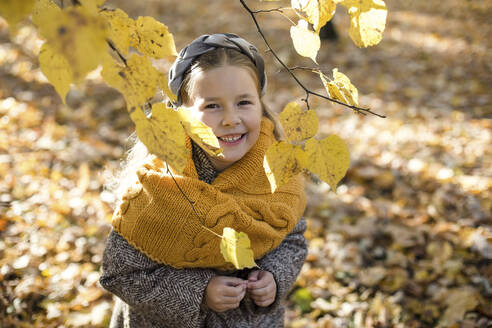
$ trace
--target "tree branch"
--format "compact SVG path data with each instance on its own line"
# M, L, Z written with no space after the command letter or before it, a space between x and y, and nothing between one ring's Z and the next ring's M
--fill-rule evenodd
M373 112L367 108L362 108L344 103L335 99L319 94L308 89L296 76L293 72L278 56L274 50L273 50L265 36L255 16L256 12L251 10L247 5L244 0L239 0L242 5L245 9L250 15L253 20L258 32L262 38L269 50L275 58L281 65L291 76L297 83L306 93L306 98L302 100L306 102L308 109L309 105L308 99L310 94L321 98L326 99L344 106L352 109L357 113L365 115L369 113L382 118L385 118L386 116Z
M111 40L108 39L106 40L109 46L112 50L116 52L119 57L125 65L125 66L129 66L127 65L127 61L126 59L113 44Z

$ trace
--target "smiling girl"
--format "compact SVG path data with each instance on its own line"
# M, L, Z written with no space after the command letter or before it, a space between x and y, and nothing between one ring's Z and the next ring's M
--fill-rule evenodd
M200 36L181 51L170 72L169 87L178 96L172 107L183 107L194 117L210 127L217 138L223 151L221 156L211 155L188 138L187 145L191 151L187 166L182 175L175 177L176 181L166 173L166 164L155 156L148 153L139 141L127 162L122 178L134 177L132 184L121 183L127 190L120 198L120 203L113 217L113 229L109 236L103 259L103 269L100 281L102 286L117 296L110 327L283 327L284 310L282 303L296 279L306 256L307 248L303 233L306 227L302 214L305 207L305 197L301 177L295 178L272 193L263 166L264 155L269 145L277 139L279 134L273 118L261 100L266 88L266 79L263 60L255 47L243 39L233 34L215 34ZM223 258L219 251L220 240L203 226L220 234L225 226L248 233L258 269L234 270ZM194 210L183 194L194 204Z

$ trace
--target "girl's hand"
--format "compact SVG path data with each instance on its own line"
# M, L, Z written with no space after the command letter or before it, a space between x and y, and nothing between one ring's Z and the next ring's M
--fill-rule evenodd
M243 298L245 294L247 285L247 281L238 278L225 276L215 276L208 283L205 293L205 304L212 310L216 312L222 312L239 307L239 303Z
M248 279L248 291L255 304L262 307L266 307L270 305L274 302L276 295L277 288L275 280L273 276L270 272L265 271L255 270L250 273Z

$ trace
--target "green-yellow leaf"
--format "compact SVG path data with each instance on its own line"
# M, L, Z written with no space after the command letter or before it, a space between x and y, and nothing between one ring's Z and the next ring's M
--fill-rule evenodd
M304 150L307 157L305 168L318 175L320 179L328 183L333 191L335 191L338 183L345 175L350 163L348 147L342 139L335 135L331 135L321 140L310 139L306 142Z
M222 150L220 147L219 142L212 129L200 121L196 119L191 116L189 110L179 108L178 112L186 132L195 143L208 153L214 156L218 156L222 154Z
M324 75L320 71L320 77L330 97L334 99L338 100L349 105L358 106L358 91L347 76L340 72L339 73L336 67L333 71L333 81L328 82Z
M54 87L64 102L66 95L70 89L70 85L73 81L73 77L71 68L65 57L54 51L48 43L44 43L41 48L39 56L39 61L41 70L46 77Z
M144 56L140 56L136 54L132 54L127 60L127 66L121 65L108 55L104 58L102 76L106 83L120 91L124 96L129 109L143 105L145 103L155 95L156 89L159 82L160 75L158 70L152 66L150 58Z
M331 20L335 12L336 8L336 4L334 0L291 0L291 7L305 13L307 15L307 19L309 23L313 24L315 32L319 33L320 29L329 21Z
M159 59L166 57L172 57L177 56L173 35L168 31L168 27L162 23L149 16L139 17L136 21L136 34L132 39L130 44L143 54Z
M236 269L241 270L239 269L258 267L254 260L254 254L251 248L251 244L247 234L243 232L236 232L233 228L225 227L223 231L222 239L220 245L220 251L226 261L232 263Z
M6 19L11 28L11 29L15 29L16 25L25 17L30 14L35 4L35 0L0 0L0 16Z
M308 29L308 22L301 19L296 26L292 26L290 29L291 39L292 37L294 47L298 54L302 56L311 58L316 64L316 57L321 45L319 35L312 31Z
M387 14L387 8L385 2L382 0L345 0L340 3L347 8L351 21L349 32L350 37L358 47L366 47L376 45L381 41L386 22Z
M315 111L313 110L302 111L300 105L294 102L291 102L284 108L279 117L284 131L288 140L291 141L301 141L314 136L318 130L318 117Z
M107 49L106 38L106 23L100 16L83 7L72 7L63 11L49 10L45 13L38 13L38 17L41 15L45 16L39 29L40 33L45 37L54 51L64 56L72 69L74 81L77 82L83 79L89 71L93 70L100 64Z
M127 55L131 40L135 33L135 21L128 16L125 12L119 9L114 10L106 10L101 12L101 14L107 21L109 25L108 36L114 45L122 54Z
M186 147L185 131L180 123L180 118L177 112L161 103L157 103L152 106L152 114L149 118L144 114L140 107L135 108L130 112L130 116L136 126L137 137L145 144L148 150L169 164L172 168L178 172L182 172L185 168L188 156L188 151Z
M302 172L302 168L306 166L306 155L300 146L291 145L290 143L281 141L273 144L269 147L265 155L263 166L271 187L271 191L273 192L278 188L289 181L289 179Z

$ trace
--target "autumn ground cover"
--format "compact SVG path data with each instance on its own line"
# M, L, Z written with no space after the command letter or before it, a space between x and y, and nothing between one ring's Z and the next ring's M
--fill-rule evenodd
M492 323L492 191L492 95L489 88L492 83L492 29L488 20L492 13L492 6L485 1L387 1L389 13L387 26L382 42L374 48L359 49L347 38L348 17L338 12L334 19L339 35L338 42L324 42L317 60L328 75L335 66L348 75L359 90L360 103L388 117L360 116L327 102L311 99L321 121L321 135L337 134L348 143L351 154L351 167L334 194L323 182L310 181L307 188L309 200L306 216L310 225L306 235L310 244L309 256L288 302L287 327L490 327ZM112 195L103 188L125 150L125 139L133 130L121 95L103 83L95 71L84 85L71 89L65 106L40 72L36 58L41 42L28 24L11 37L6 22L0 23L0 327L105 327L109 319L113 299L97 284L105 239L110 229ZM123 9L132 16L151 15L165 22L174 34L178 49L200 34L226 31L238 33L265 50L250 18L236 1L227 0L208 2L159 0L133 1L115 0L108 3ZM309 66L309 62L296 55L289 40L288 21L279 14L261 14L260 21L275 50L289 66ZM267 103L278 111L288 102L303 97L303 93L266 52L269 87ZM316 75L300 70L296 72L310 88L323 92Z

